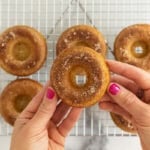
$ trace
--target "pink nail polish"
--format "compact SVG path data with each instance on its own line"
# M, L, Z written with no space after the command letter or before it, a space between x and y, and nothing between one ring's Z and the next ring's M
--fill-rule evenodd
M49 99L53 99L53 98L55 95L55 93L52 89L48 88L47 91L46 97Z
M120 91L120 87L114 83L112 84L111 84L109 88L109 92L113 95L115 95Z

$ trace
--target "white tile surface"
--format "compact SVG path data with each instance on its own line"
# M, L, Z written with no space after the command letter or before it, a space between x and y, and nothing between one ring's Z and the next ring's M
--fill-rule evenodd
M139 143L139 139L136 137L107 137L108 144L105 144L105 137L103 141L103 137L68 137L66 143L65 150L141 150L141 147ZM6 136L8 137L0 137L0 149L3 150L9 150L10 140L10 136Z

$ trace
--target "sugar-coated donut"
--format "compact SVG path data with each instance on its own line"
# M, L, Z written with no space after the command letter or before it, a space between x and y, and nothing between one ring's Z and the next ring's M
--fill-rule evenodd
M150 25L146 24L136 24L128 27L127 27L120 32L116 38L114 45L114 50L115 58L119 61L131 64L146 70L149 71L150 69L150 41L149 43L150 37Z
M71 106L80 107L87 107L94 104L100 100L100 99L104 94L108 85L109 81L109 71L104 59L104 58L101 54L96 52L92 49L88 47L80 46L76 46L74 47L68 48L62 51L57 57L52 66L50 75L51 83L58 95L62 100L65 103Z
M28 26L20 25L18 26L14 26L7 29L0 35L0 66L6 71L14 75L21 76L26 76L31 74L37 71L43 64L46 59L47 53L47 48L46 41L43 35L35 29Z
M4 118L6 122L7 122L11 125L14 125L14 123L16 119L19 115L24 109L27 105L38 92L42 89L42 85L36 81L29 79L17 79L8 84L4 89L1 94L0 99L0 108L2 117Z
M99 31L95 28L91 26L87 25L77 25L73 26L64 31L59 38L56 47L56 51L57 55L63 50L70 47L79 45L82 46L86 46L91 48L98 52L100 52L104 57L106 54L107 48L105 39L101 32Z
M134 133L136 133L137 132L135 128L133 127L132 123L126 120L126 119L119 115L118 114L110 113L112 119L115 124L121 129L127 132Z

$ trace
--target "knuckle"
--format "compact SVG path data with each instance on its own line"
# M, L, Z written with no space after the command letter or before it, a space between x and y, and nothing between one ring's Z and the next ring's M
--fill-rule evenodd
M46 114L44 113L49 113L50 109L50 106L44 103L43 102L39 108L39 110L40 112Z
M131 94L133 93L127 92L129 93L125 93L122 95L124 98L124 105L127 107L131 105L134 105L134 103L136 99L135 95Z

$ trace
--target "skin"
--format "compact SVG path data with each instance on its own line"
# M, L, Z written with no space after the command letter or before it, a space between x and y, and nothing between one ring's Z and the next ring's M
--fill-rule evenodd
M69 132L72 128L78 119L82 109L78 108L71 108L63 103L61 101L58 105L56 93L52 99L50 99L46 96L46 92L48 88L54 91L51 87L48 87L48 83L45 87L43 87L42 91L36 95L25 109L20 115L16 121L14 127L14 129L11 141L11 145L10 150L64 150L65 139Z
M102 99L99 104L100 108L124 116L124 117L132 122L134 126L137 130L143 149L144 150L150 150L150 98L150 74L147 72L136 67L126 64L120 62L108 60L107 62L111 72L114 73L111 78L111 82L109 86L108 87L107 93ZM116 84L119 88L118 92L115 95L111 93L110 92L109 88L110 88L112 84ZM141 93L139 96L139 92Z
M70 108L64 104L61 102L57 105L57 99L56 94L52 100L47 99L45 95L48 86L45 86L39 94L35 96L31 102L21 114L18 118L15 124L12 138L11 143L11 150L58 150L64 150L65 138L78 119L82 109L79 108ZM150 104L150 74L140 69L130 65L114 61L107 61L109 67L111 72L116 74L111 77L111 82L108 88L107 93L102 99L99 104L100 108L109 111L119 114L130 120L131 120L139 135L143 149L144 150L149 150L150 148ZM111 94L109 89L112 83L117 85L119 87L119 91L115 95ZM65 114L71 109L71 110L68 116L64 119ZM143 91L142 92L139 97L139 91Z

